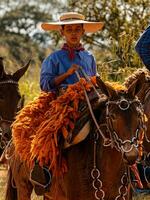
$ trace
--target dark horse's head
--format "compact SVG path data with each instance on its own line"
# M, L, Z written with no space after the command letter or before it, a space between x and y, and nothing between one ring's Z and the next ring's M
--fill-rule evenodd
M150 74L149 70L147 70L143 68L136 71L130 76L128 78L125 82L125 85L128 87L136 81L136 83L137 81L140 88L141 88L137 94L138 99L140 100L143 106L144 112L146 114L147 120L147 128L144 140L144 147L146 152L149 153L150 151Z
M136 71L130 76L128 78L125 82L125 85L128 87L136 81L137 83L138 81L139 88L141 88L137 94L138 99L140 100L143 106L144 112L146 114L147 120L147 128L144 140L144 147L146 147L147 154L149 151L150 153L150 144L149 146L150 140L150 107L150 71L144 68Z
M123 156L124 161L128 164L134 164L138 156L138 146L139 140L142 140L142 136L145 131L145 120L144 115L143 108L141 103L136 96L140 89L139 85L137 81L130 85L129 89L122 88L116 89L110 85L108 85L103 82L98 77L97 82L102 91L107 97L105 104L105 109L101 109L102 112L98 120L103 133L105 141L104 146L110 145L116 148L116 150L121 152ZM105 140L107 138L109 138L110 143L107 144L108 140Z
M145 68L144 68L136 70L131 76L129 76L125 82L125 84L128 88L134 81L136 81L140 84L138 85L142 88L140 89L137 95L143 106L144 112L146 115L147 120L147 124L146 127L147 127L144 139L143 140L142 146L143 150L143 154L141 156L141 163L138 163L138 166L139 172L144 189L149 189L150 178L149 174L150 164L150 71Z
M17 111L18 111L21 99L21 95L19 91L18 82L20 78L21 78L28 68L30 61L23 67L15 72L14 74L7 74L4 69L3 60L3 58L0 58L0 156L2 152L2 150L6 145L9 140L10 140L11 136L10 126L13 121Z

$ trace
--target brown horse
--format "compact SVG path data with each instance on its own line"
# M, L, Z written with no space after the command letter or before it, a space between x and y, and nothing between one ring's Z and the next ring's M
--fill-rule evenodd
M138 156L137 145L140 136L144 130L144 114L139 101L134 97L140 89L138 83L139 82L134 82L129 88L128 90L116 90L112 87L106 84L99 79L97 79L98 86L107 98L98 98L93 105L94 118L96 121L94 124L88 111L86 113L86 117L87 121L85 127L88 123L89 127L86 131L86 138L82 137L83 140L74 145L75 137L70 145L66 145L62 153L68 164L68 172L62 177L57 178L53 177L50 192L45 195L44 199L63 200L82 200L84 199L89 200L98 199L117 200L122 199L126 200L131 199L128 190L129 185L128 178L127 166L134 164ZM9 176L6 196L6 200L30 200L31 194L33 187L29 179L29 170L24 162L20 161L18 156L16 154L10 161ZM12 187L12 180L14 180L16 188Z
M3 58L0 58L0 157L2 153L9 140L11 139L11 133L10 126L13 121L16 114L21 108L23 103L23 98L21 98L21 95L19 91L19 87L18 82L20 78L21 78L28 68L30 61L23 67L15 72L14 74L7 74L4 69L3 60Z
M145 113L148 119L146 135L143 142L144 152L143 159L139 165L140 172L141 178L144 188L145 189L149 189L150 191L150 73L148 70L144 69L139 69L141 70L138 70L133 74L126 80L125 84L128 88L136 79L136 81L138 80L139 85L141 88L141 89L137 94L137 95L143 106L144 110Z

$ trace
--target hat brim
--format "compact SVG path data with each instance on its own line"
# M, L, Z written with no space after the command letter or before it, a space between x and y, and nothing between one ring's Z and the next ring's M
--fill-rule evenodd
M101 30L103 28L104 24L103 22L92 22L81 20L74 20L72 21L63 21L57 22L43 23L41 24L41 28L46 31L50 31L54 30L55 31L59 31L61 30L61 26L63 25L76 24L83 24L83 25L85 32L93 33L99 31L97 30Z

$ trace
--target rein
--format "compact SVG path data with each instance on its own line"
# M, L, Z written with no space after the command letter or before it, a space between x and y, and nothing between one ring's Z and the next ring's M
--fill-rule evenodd
M114 143L116 144L115 146L118 151L124 152L126 153L131 151L134 145L136 148L138 145L138 140L140 144L141 140L143 140L143 134L139 139L138 134L139 130L143 129L143 133L145 133L146 126L144 125L145 119L142 105L138 99L137 98L131 101L127 100L123 98L117 101L112 101L108 100L106 103L106 114L107 126L110 136L110 138L105 137L105 136L101 130L101 129L94 115L89 99L85 88L84 87L84 86L80 80L81 78L78 72L76 71L77 78L78 78L83 89L87 103L91 116L97 129L96 132L98 132L100 134L104 141L103 146L111 146L112 148L114 147ZM131 142L130 140L128 140L122 141L122 139L118 137L117 133L114 131L110 114L109 107L111 105L117 105L120 109L124 111L128 109L129 109L130 105L136 103L140 106L137 108L138 114L139 123L139 127L136 131L136 136L132 138ZM84 74L84 75L88 81L89 82L91 83L92 87L96 93L99 99L103 98L102 97L96 89L89 78L85 73L82 68L80 68ZM127 149L127 150L123 148L123 145L128 143L131 145L130 149ZM97 134L96 139L98 136Z
M109 146L110 144L110 139L106 138L102 131L101 132L100 126L99 126L95 117L90 103L86 90L80 80L80 76L78 72L76 70L76 74L79 80L84 92L85 96L88 106L89 110L95 125L97 129L97 130L103 139L104 140L104 144L103 145L105 146ZM92 86L94 90L95 92L96 90L96 93L99 99L101 99L101 96L100 95L93 84L92 85ZM86 76L86 78L89 82L89 78L88 80ZM90 82L91 84L91 81Z
M106 120L108 125L107 127L109 131L110 135L113 145L112 147L115 146L116 149L121 152L126 153L130 152L133 148L134 145L136 148L141 145L138 144L142 144L143 139L146 128L145 124L144 126L145 121L143 109L142 105L138 99L134 99L133 101L129 101L123 98L119 99L121 100L115 101L108 101L106 104ZM139 107L137 108L139 124L139 127L137 128L135 137L134 137L130 140L126 140L122 141L122 139L118 137L118 135L115 131L112 124L112 121L109 109L110 104L111 105L117 105L120 109L124 111L129 109L130 105L135 104L133 103L137 103ZM130 148L129 149L125 149L124 146L125 144L129 144ZM138 134L140 130L142 130L142 134L140 137ZM117 145L114 145L115 143Z
M8 138L9 132L4 133L4 132L1 126L0 127L0 148L3 149L5 148L8 142ZM0 124L1 122L5 122L9 125L12 124L13 120L11 120L3 119L0 115Z

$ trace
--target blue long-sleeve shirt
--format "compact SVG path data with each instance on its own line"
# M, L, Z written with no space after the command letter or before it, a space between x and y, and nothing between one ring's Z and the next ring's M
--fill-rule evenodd
M55 86L54 81L55 77L56 77L66 72L70 68L72 64L76 64L80 66L81 66L88 76L95 76L97 72L96 71L96 65L95 60L93 56L90 52L85 50L83 51L75 51L75 57L72 61L68 56L68 51L62 49L57 51L56 51L50 55L43 61L41 71L40 80L40 84L41 90L46 91L55 91L57 87ZM63 81L59 87L67 88L67 85L75 83L78 81L76 74L74 73ZM79 70L80 75L83 76L81 72Z
M139 55L145 66L150 70L150 25L144 32L139 39L136 44L135 49Z

